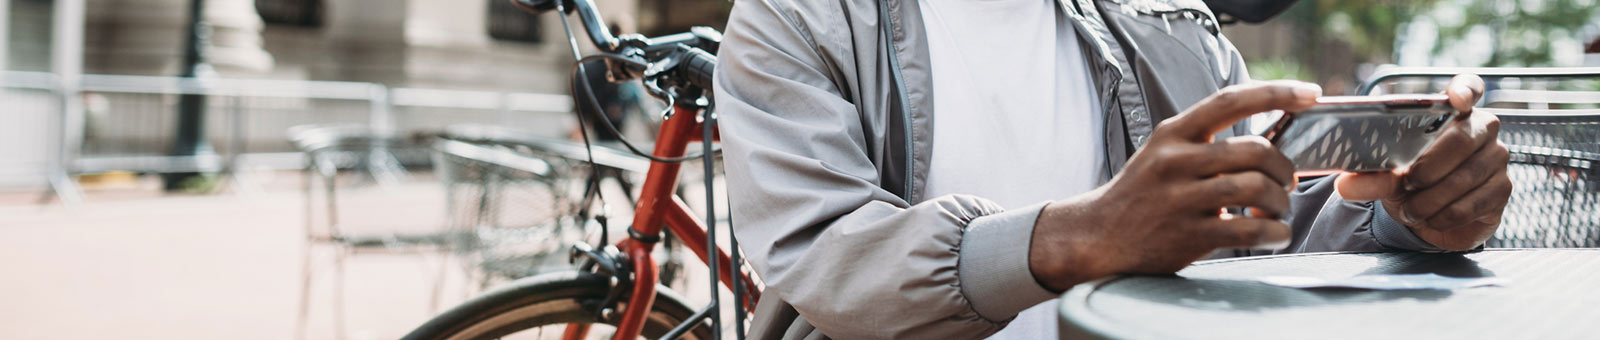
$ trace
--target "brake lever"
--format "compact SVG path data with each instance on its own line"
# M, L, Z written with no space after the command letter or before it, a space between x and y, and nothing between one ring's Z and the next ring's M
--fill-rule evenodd
M697 47L708 52L715 54L719 47L722 39L722 33L711 27L707 26L695 26L690 28L690 33L696 37L698 42Z
M614 305L619 302L631 291L634 281L629 260L618 251L616 247L609 245L596 249L586 243L577 243L572 246L570 261L577 262L581 257L584 261L579 270L590 271L601 276L610 278L612 284L605 297L598 300L584 300L579 303L597 317L597 321L608 321L616 316Z

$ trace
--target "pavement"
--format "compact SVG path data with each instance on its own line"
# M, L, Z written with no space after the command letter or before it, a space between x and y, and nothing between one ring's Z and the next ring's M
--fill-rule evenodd
M38 191L0 192L0 339L396 339L432 316L481 291L479 282L469 278L459 258L428 252L356 252L344 262L344 321L339 323L335 310L338 248L307 242L307 209L299 172L257 172L225 180L216 194L162 194L154 176L133 176L87 186L85 203L66 207L58 202L40 204ZM445 187L429 174L417 174L394 186L380 186L347 181L337 190L341 223L349 233L423 232L447 227ZM691 262L676 285L693 305L709 302L705 267ZM613 221L631 221L628 210L613 203ZM689 190L688 202L705 202L695 190ZM622 191L611 186L607 197L622 197ZM723 309L724 320L732 320L732 309ZM308 303L302 327L302 298ZM307 289L301 289L308 273L311 279ZM722 301L733 301L724 289ZM724 322L725 330L731 332L732 322ZM719 184L719 199L727 193ZM321 223L319 209L312 216ZM624 235L619 228L611 235Z
M306 240L304 201L298 189L297 173L271 175L249 193L198 195L162 195L147 182L129 187L87 192L87 203L69 207L57 203L38 205L36 192L0 193L0 288L0 339L296 339L302 293L310 293L305 335L306 339L395 339L431 316L432 284L444 272L439 308L451 306L472 294L459 267L443 256L361 253L346 261L345 321L341 337L334 322L334 247L312 246ZM347 221L400 229L441 227L444 220L442 185L423 181L390 188L367 187L342 191L341 202L349 202ZM312 265L310 290L301 290L305 262Z

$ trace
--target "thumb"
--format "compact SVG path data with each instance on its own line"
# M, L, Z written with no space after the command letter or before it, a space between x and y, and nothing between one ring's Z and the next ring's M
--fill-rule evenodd
M1390 198L1398 196L1404 191L1400 175L1393 171L1345 173L1337 178L1335 184L1337 193L1346 200L1353 201L1372 201Z

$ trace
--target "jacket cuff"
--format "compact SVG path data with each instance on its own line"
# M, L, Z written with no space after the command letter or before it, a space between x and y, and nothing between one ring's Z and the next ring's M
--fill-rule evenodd
M1402 223L1393 219L1386 211L1382 203L1378 201L1370 202L1372 208L1371 231L1379 245L1391 249L1424 252L1445 252L1441 249L1423 240Z
M966 228L960 245L957 275L961 291L979 316L994 322L1005 322L1015 317L1019 312L1057 296L1037 282L1031 272L1029 264L1029 253L1034 224L1046 202L978 218L971 221Z

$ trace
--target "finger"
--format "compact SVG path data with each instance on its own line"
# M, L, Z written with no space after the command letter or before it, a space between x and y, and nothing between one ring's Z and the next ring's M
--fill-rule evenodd
M1445 94L1449 97L1451 106L1462 114L1458 118L1464 118L1470 116L1474 106L1484 93L1484 82L1480 77L1474 74L1460 74L1452 78L1447 87Z
M1264 249L1279 250L1288 246L1292 236L1291 230L1288 225L1283 222L1271 218L1232 216L1233 217L1207 219L1197 224L1198 231L1196 235L1212 249L1230 248L1235 249Z
M1237 122L1258 113L1274 110L1300 111L1313 105L1317 96L1321 93L1321 88L1314 84L1295 81L1270 81L1231 86L1203 99L1180 115L1161 122L1152 135L1152 139L1163 139L1172 138L1200 142L1208 142L1214 134L1233 125Z
M1274 147L1263 137L1250 135L1233 137L1204 146L1206 161L1200 162L1195 166L1185 170L1202 178L1208 178L1217 174L1250 171L1258 171L1266 174L1286 190L1291 190L1296 181L1293 175L1294 169L1293 163Z
M1456 252L1472 250L1492 237L1500 222L1499 214L1476 221L1470 222L1465 226L1448 232L1424 228L1417 228L1411 229L1418 237L1443 250Z
M1482 219L1486 216L1501 214L1509 199L1512 189L1512 185L1506 172L1502 171L1497 173L1483 185L1477 187L1432 216L1427 218L1425 226L1430 229L1447 232L1455 230Z
M1341 198L1351 201L1370 201L1386 199L1397 197L1403 194L1403 190L1401 182L1401 176L1392 171L1348 173L1340 174L1335 180L1336 191Z
M1443 210L1447 205L1486 183L1498 173L1505 173L1509 158L1509 153L1503 145L1496 142L1490 144L1479 150L1469 159L1435 185L1415 193L1409 198L1404 207L1405 213L1412 218L1428 219Z
M1288 195L1281 184L1259 171L1246 171L1242 172L1224 174L1198 182L1179 192L1192 202L1189 207L1194 211L1208 215L1215 215L1221 207L1252 207L1265 214L1264 216L1275 218L1283 216L1289 210L1290 202Z
M1409 168L1405 175L1405 183L1408 189L1424 189L1434 185L1478 150L1495 141L1499 128L1499 118L1490 113L1482 112L1474 115L1468 120L1452 122L1446 130L1431 144L1425 150Z

